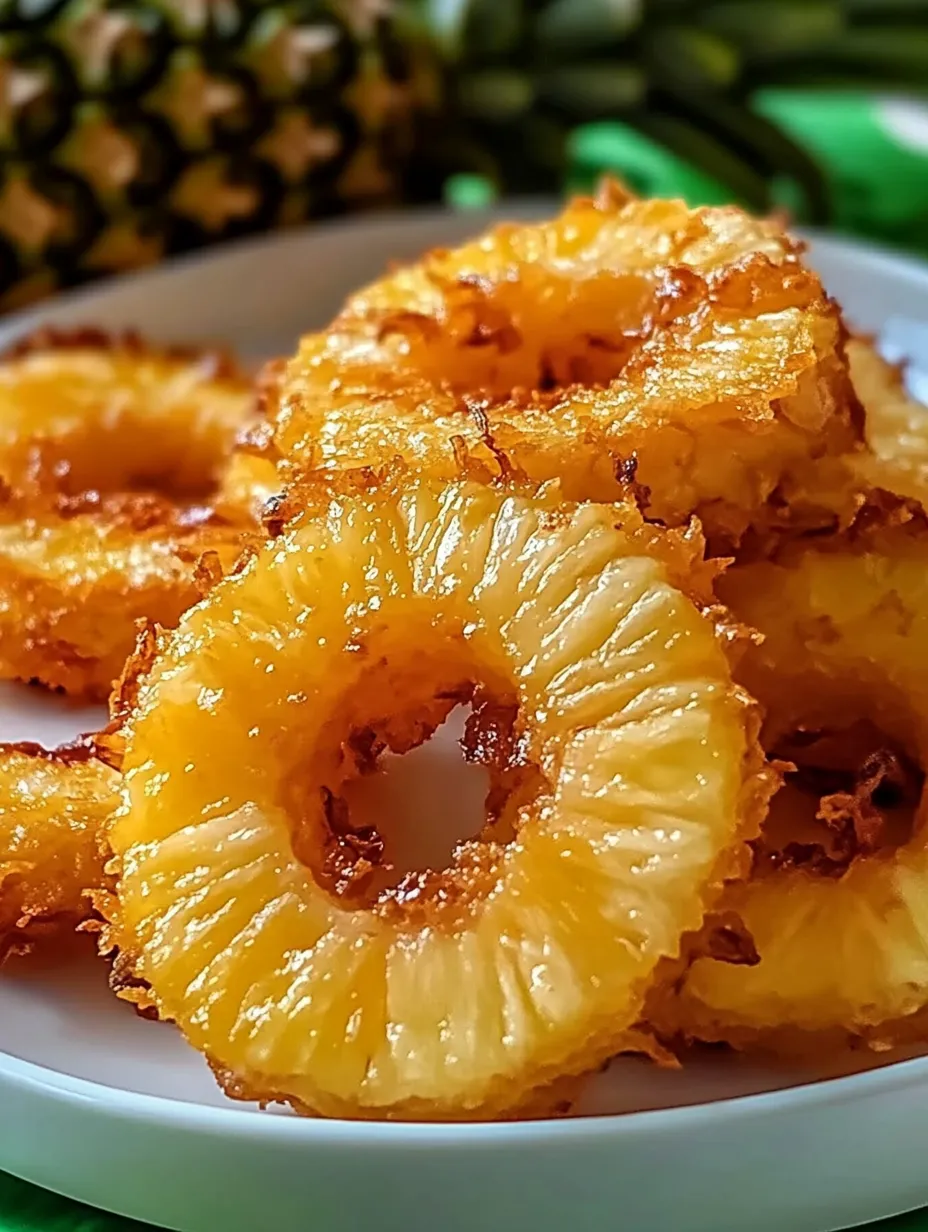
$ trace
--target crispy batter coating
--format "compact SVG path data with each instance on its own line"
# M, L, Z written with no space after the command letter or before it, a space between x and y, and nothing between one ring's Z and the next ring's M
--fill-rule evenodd
M211 505L217 515L232 523L241 522L244 514L251 517L257 525L266 512L268 504L281 493L281 486L275 465L266 458L238 449L230 457L221 477L220 483Z
M234 562L246 533L255 531L263 501L277 480L270 462L235 452L237 436L252 423L252 386L231 364L215 355L153 350L136 338L115 340L91 330L67 335L41 334L20 345L0 366L0 590L0 675L38 682L103 700L133 647L136 621L145 617L170 626L201 593L204 583ZM208 568L198 571L198 561L208 552Z
M906 1037L928 1003L928 850L923 787L928 747L928 526L918 514L896 525L872 525L810 545L792 545L775 560L732 569L720 582L720 592L737 616L765 636L747 652L739 677L768 710L763 739L769 750L788 758L793 768L756 850L753 877L728 889L722 906L742 924L756 951L756 963L733 963L700 956L650 1012L666 1030L743 1045L804 1047L845 1034L864 1036L882 1044Z
M118 802L118 773L94 757L91 748L76 746L49 752L32 744L0 746L0 957L29 943L37 931L74 926L90 911L84 892L106 885L100 841L103 824Z
M697 511L711 539L732 543L774 503L807 525L832 524L835 511L820 509L815 463L854 448L860 436L859 409L847 379L840 314L801 259L801 247L771 222L755 221L736 208L688 210L680 201L635 201L610 191L595 200L576 200L552 223L502 227L457 251L439 251L353 296L328 330L306 337L279 382L276 445L289 473L385 463L394 455L439 476L456 475L462 454L481 460L495 473L514 467L535 479L558 478L573 499L617 500L630 474L649 493L649 514L676 525Z
M233 567L243 544L243 529L202 511L186 511L189 521L172 504L146 497L118 497L43 503L0 498L0 676L33 681L77 695L104 700L132 650L138 621L147 618L172 628L184 610L197 600L214 576ZM209 571L198 568L205 555Z
M856 337L848 341L847 353L853 382L865 412L865 433L869 450L855 459L859 474L871 485L917 501L928 509L928 409L909 395L905 387L902 368L883 360L872 339Z
M587 1070L623 1047L657 963L678 950L681 933L699 922L722 879L739 868L770 794L751 705L730 681L727 628L719 625L700 535L648 526L634 505L571 505L554 492L394 475L380 480L348 477L295 495L296 520L183 617L176 632L147 640L132 689L123 736L126 803L108 833L119 870L118 897L101 905L110 922L103 943L120 951L115 984L131 975L127 997L154 1003L210 1061L229 1094L289 1102L300 1111L357 1117L482 1118L522 1110L555 1080ZM447 868L392 873L389 834L353 827L343 785L372 766L382 749L407 750L428 735L456 703L474 702L467 746L493 753L485 829L458 846Z

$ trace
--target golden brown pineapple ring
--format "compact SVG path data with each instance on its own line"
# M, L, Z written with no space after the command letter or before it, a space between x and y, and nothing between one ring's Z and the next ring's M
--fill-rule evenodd
M769 221L756 221L737 208L691 210L676 201L635 201L608 191L595 200L577 199L554 222L503 226L453 252L439 251L354 295L327 331L305 337L280 382L276 446L290 472L384 464L394 455L435 474L456 475L462 450L498 471L507 462L536 480L559 479L570 499L616 500L631 473L649 491L651 515L673 525L698 512L711 540L736 541L747 525L761 520L768 501L792 507L803 520L832 522L833 514L817 510L817 460L855 448L861 431L843 357L841 315L800 258L801 246Z
M100 841L103 825L118 803L118 773L94 756L90 747L74 746L50 752L30 744L0 746L0 956L29 943L36 930L74 926L89 913L85 890L102 889L106 881Z
M206 498L218 480L253 401L252 385L229 358L220 352L154 348L132 333L116 337L91 328L66 331L43 329L17 342L0 362L0 479L18 491L31 487L72 496L88 492L166 491L179 497Z
M133 646L136 620L147 617L171 625L201 593L194 573L204 551L215 552L223 568L235 561L243 531L254 528L257 499L273 468L265 461L235 456L236 436L250 420L253 398L250 381L214 355L150 350L134 337L114 341L92 330L66 335L43 333L17 346L0 367L0 674L104 698Z
M234 566L247 530L247 522L227 522L213 515L186 520L171 502L145 497L108 497L92 498L58 501L21 500L9 495L0 501L0 676L37 682L88 698L105 699L134 645L137 621L151 618L166 626L173 626L183 611L200 598L209 575L197 569L206 552L218 572Z
M745 966L699 957L677 985L678 993L653 1011L664 1028L704 1039L723 1039L735 1044L812 1045L805 1032L865 1035L884 1043L904 1036L909 1021L928 1005L928 800L922 787L928 749L928 524L919 516L904 525L874 527L809 546L791 545L776 560L732 568L718 589L737 617L758 629L766 639L747 653L738 677L768 710L763 741L808 767L793 777L815 793L803 827L801 792L785 803L792 812L779 842L765 824L752 878L727 889L722 905L746 927L760 961Z
M406 478L347 482L301 495L306 512L160 638L125 729L125 801L109 833L120 877L105 939L161 1009L208 1058L229 1093L245 1098L286 1100L302 1111L355 1117L474 1118L509 1113L556 1078L585 1071L622 1047L658 961L678 951L682 932L697 926L722 880L740 866L744 839L757 830L766 791L751 706L734 686L715 623L699 609L714 600L699 536L649 527L634 506L568 505L552 492L527 495L482 484ZM341 803L343 787L381 748L408 749L434 728L460 699L475 695L509 720L496 770L507 801L496 799L479 838L461 843L447 869L409 874L391 887L380 835L354 831Z

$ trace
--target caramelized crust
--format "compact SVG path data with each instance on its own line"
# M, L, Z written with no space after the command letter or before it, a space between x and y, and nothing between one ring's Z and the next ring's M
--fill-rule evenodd
M907 393L902 368L883 359L871 338L855 337L848 342L847 351L852 379L865 412L865 434L869 449L856 459L858 471L866 483L902 497L914 499L928 508L928 409Z
M233 567L246 537L242 524L229 523L205 510L181 510L165 500L142 496L97 498L95 493L88 499L45 501L0 500L0 676L37 682L76 695L104 701L133 647L137 622L146 618L170 627L202 593L203 572L197 567L205 552L222 572Z
M822 508L817 463L857 448L861 430L859 408L847 378L840 314L801 259L801 247L770 222L756 221L737 209L687 209L681 202L639 202L607 194L596 201L576 200L552 223L502 227L454 252L437 252L355 295L328 330L306 337L278 384L275 444L289 473L382 465L395 456L442 478L456 475L463 456L481 462L491 474L519 471L539 481L557 477L571 499L617 500L628 465L635 465L651 516L678 525L696 511L720 549L737 542L748 526L765 522L770 502L804 527L834 523L831 495Z
M209 579L234 563L245 535L256 533L264 500L277 481L271 463L236 452L236 437L254 422L252 385L227 358L213 353L149 348L134 335L114 339L93 329L62 334L46 330L16 345L0 367L0 675L41 683L91 698L105 698L133 645L136 621L145 617L172 626ZM198 568L203 553L209 554L209 569Z
M783 549L775 560L732 568L720 582L720 592L737 616L764 636L746 651L738 677L767 710L763 741L772 754L787 759L787 785L777 796L756 848L752 877L728 889L722 903L751 939L759 960L750 967L716 959L703 938L689 967L655 997L647 1013L666 1032L784 1050L832 1047L836 1038L861 1037L883 1046L912 1038L928 1004L928 856L924 785L928 746L928 529L922 512L884 498L882 505L867 509L849 533Z

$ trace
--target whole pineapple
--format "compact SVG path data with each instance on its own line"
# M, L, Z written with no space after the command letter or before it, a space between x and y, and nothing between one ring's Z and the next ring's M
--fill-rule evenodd
M206 243L375 203L437 199L450 174L474 170L505 191L555 191L562 182L570 131L585 121L619 116L725 181L735 196L757 208L769 207L779 178L799 182L810 216L825 218L829 206L820 170L809 155L748 105L749 90L762 83L847 80L922 86L928 65L925 0L297 0L271 4L257 0L0 0L0 308L14 307L62 285L150 263Z
M375 4L336 7L313 0L271 5L240 0L159 0L147 3L115 3L111 0L13 0L0 6L0 285L3 307L16 306L59 286L108 272L150 264L176 252L398 195L399 159L388 157L387 138L396 151L408 105L388 43L390 33Z

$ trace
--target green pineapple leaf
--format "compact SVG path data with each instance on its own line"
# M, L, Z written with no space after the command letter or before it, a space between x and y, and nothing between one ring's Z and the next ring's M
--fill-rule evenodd
M775 188L778 176L791 181L801 190L809 222L825 223L831 215L830 192L821 167L811 154L774 123L748 106L718 94L682 88L666 88L656 94L665 110L681 120L698 123L701 133L714 139L765 177L770 187Z
M560 57L574 58L585 53L599 54L604 47L611 48L627 38L639 25L642 8L641 0L553 0L539 12L534 28L534 40L538 47L551 50Z

